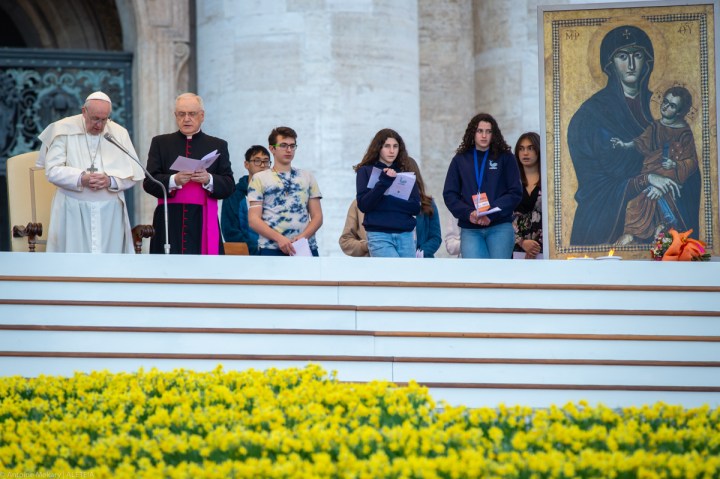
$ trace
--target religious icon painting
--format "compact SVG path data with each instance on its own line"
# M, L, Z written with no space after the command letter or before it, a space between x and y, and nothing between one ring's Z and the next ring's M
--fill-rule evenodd
M627 259L646 259L658 233L673 228L679 231L693 230L691 237L702 240L713 255L720 255L720 227L719 223L716 79L716 9L714 3L645 3L539 7L542 83L541 113L545 127L544 214L545 247L550 258L606 255L610 249Z

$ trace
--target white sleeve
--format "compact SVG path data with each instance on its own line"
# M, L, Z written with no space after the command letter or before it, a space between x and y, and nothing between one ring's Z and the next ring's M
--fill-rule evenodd
M48 149L45 158L45 173L48 181L60 188L76 191L82 191L82 186L79 186L79 179L82 175L84 170L76 167L67 166L67 136L62 135L55 138Z

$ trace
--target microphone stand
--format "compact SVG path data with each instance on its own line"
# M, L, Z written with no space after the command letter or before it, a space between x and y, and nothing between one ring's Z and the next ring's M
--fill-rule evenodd
M115 139L113 135L108 132L104 136L104 138L122 151L140 166L145 173L146 177L161 187L163 193L164 203L163 202L164 210L165 241L164 248L165 254L170 254L170 247L168 231L169 230L168 226L169 220L167 202L167 190L163 183L155 179L142 164L138 159L137 159L124 147Z

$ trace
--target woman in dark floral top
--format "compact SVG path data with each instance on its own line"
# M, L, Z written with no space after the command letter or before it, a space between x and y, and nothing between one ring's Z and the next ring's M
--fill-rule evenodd
M517 160L523 186L523 197L514 214L513 225L515 232L515 243L514 252L525 254L525 259L536 259L542 252L542 209L540 163L540 138L538 134L533 132L526 132L521 135L516 144L514 152Z

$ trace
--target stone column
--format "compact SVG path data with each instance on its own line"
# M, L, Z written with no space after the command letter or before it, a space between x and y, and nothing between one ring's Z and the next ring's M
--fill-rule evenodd
M538 115L537 54L535 2L524 0L509 0L502 2L485 2L481 0L474 0L475 42L475 82L476 110L488 112L495 117L507 143L512 147L520 133L529 129L537 129L539 122ZM530 109L526 103L530 103L534 100L534 105ZM529 80L522 80L529 75ZM531 34L533 41L529 41Z
M338 241L349 204L355 196L355 175L351 167L360 161L375 132L386 127L396 129L404 139L411 155L421 159L418 48L418 6L416 0L385 2L377 0L311 2L286 1L273 3L206 0L197 4L199 92L205 101L206 113L205 131L228 140L236 179L246 174L243 164L244 151L252 144L267 145L269 133L274 126L287 125L297 130L299 147L294 162L297 167L311 170L317 178L323 197L324 224L317 235L321 255L340 255Z
M491 113L497 119L506 141L513 149L519 135L527 131L540 132L539 110L540 106L538 50L538 5L576 3L568 0L515 0L493 1L473 0L475 18L476 109ZM597 3L601 0L591 0L586 3Z
M453 217L445 207L442 192L449 163L462 139L468 120L476 113L475 98L475 67L473 51L474 39L473 0L450 0L443 2L431 0L420 0L419 5L420 90L421 96L422 170L429 194L433 196L441 216L441 228L444 236L447 222ZM444 242L436 254L439 258L447 255Z
M134 52L133 93L134 97L135 139L134 145L142 163L146 164L151 138L159 134L171 132L177 129L173 115L175 97L189 88L190 76L187 65L191 53L189 0L116 0L123 31L124 50ZM144 223L150 223L157 200L145 193L140 185L134 189L138 221Z

